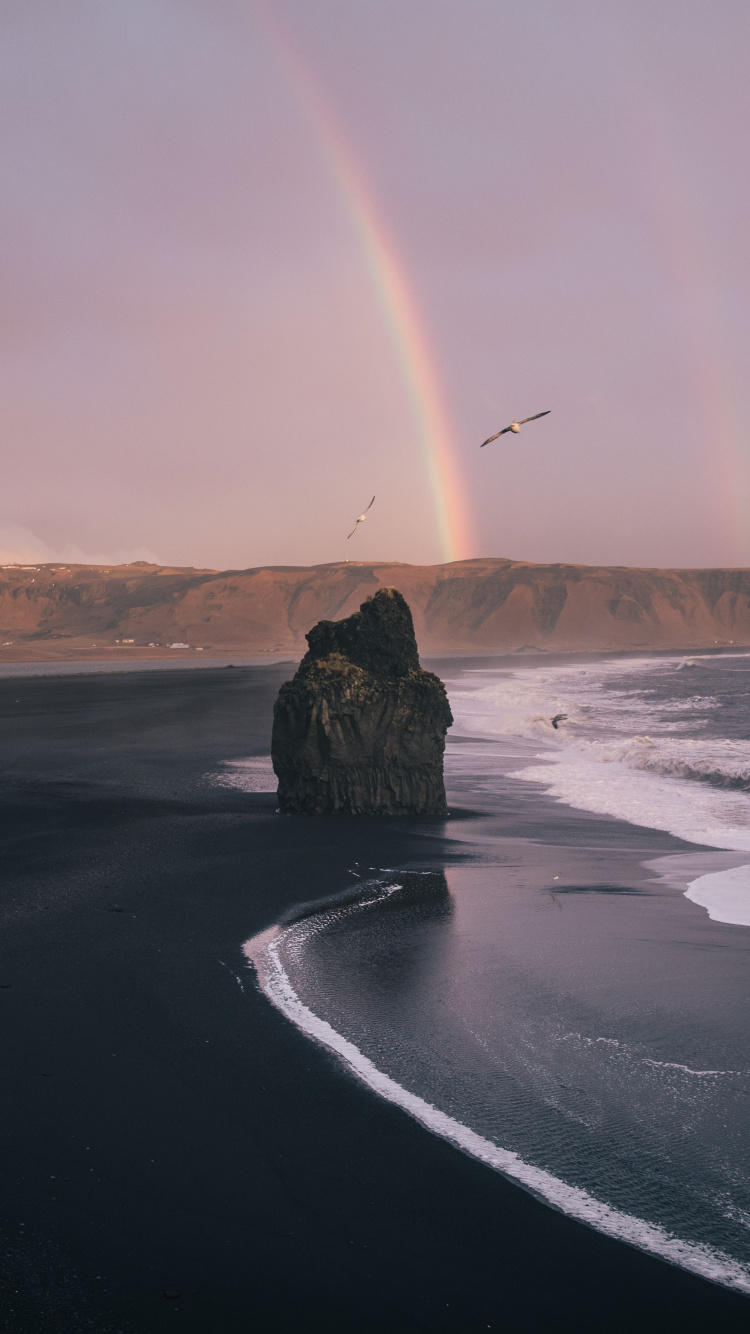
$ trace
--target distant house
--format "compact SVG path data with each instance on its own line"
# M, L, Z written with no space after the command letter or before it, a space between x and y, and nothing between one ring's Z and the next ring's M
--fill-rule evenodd
M186 643L175 642L167 646L172 649L189 649L190 645Z

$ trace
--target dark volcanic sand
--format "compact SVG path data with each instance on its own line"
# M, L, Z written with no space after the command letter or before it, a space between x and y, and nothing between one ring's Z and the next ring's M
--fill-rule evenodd
M445 844L443 824L405 820L280 818L273 798L208 785L202 777L225 758L268 753L272 701L289 668L269 668L3 680L2 926L0 1000L4 1085L0 1138L3 1331L64 1334L70 1331L266 1331L745 1330L749 1302L569 1221L430 1134L359 1085L272 1009L243 968L241 944L295 903L328 895L352 883L352 864L427 867L472 854L470 844ZM508 810L508 832L572 841L633 842L630 827L577 815L529 796L528 788ZM638 830L646 857L685 847L670 837Z

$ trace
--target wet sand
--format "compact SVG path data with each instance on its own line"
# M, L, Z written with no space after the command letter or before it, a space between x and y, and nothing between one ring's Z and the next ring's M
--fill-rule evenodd
M3 1331L206 1331L392 1331L745 1329L749 1301L616 1243L554 1212L375 1097L283 1019L256 988L242 956L242 942L296 905L351 885L353 864L434 869L482 855L483 815L456 811L451 822L285 819L276 815L273 795L240 793L205 781L221 760L269 752L271 702L287 667L0 679L3 737L0 1040L6 1087L0 1117L0 1259ZM509 783L502 832L541 841L540 858L556 845L600 847L609 866L686 849L672 837L568 811Z

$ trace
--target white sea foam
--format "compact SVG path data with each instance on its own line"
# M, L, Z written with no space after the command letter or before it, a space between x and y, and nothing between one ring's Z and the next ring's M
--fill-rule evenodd
M376 1093L397 1105L432 1132L517 1183L554 1208L602 1232L727 1287L750 1294L750 1269L726 1254L704 1244L682 1240L664 1228L618 1210L523 1159L513 1151L503 1149L403 1087L373 1064L363 1052L305 1005L295 991L280 959L280 947L291 929L273 928L250 939L243 947L266 995L299 1029L335 1053L352 1072Z
M622 1055L627 1060L658 1069L698 1078L737 1077L746 1077L750 1071L729 1069L706 1069L698 1070L681 1063L670 1061L662 1061L652 1058L639 1056L632 1046L617 1039L601 1036L594 1038L575 1032L570 1032L563 1035L563 1041L571 1041L583 1048L601 1046L611 1047L617 1053Z
M514 774L517 778L543 783L550 794L559 801L577 808L626 820L630 823L668 832L689 842L727 849L750 849L750 802L745 794L727 794L643 772L636 776L621 762L568 754L556 764L531 766Z
M718 699L703 695L670 699L665 689L654 691L654 678L663 686L679 666L673 659L643 659L558 667L475 673L448 684L457 736L535 742L534 764L520 769L513 777L542 783L559 802L669 832L688 841L726 849L750 850L750 741L696 734L718 706ZM458 773L462 763L455 746L450 761ZM557 714L567 715L555 731L550 720ZM627 679L627 688L621 688L618 678ZM484 759L483 768L491 764L491 754Z
M680 1063L660 1061L650 1058L641 1058L643 1064L656 1068L668 1070L674 1070L680 1073L699 1078L718 1077L731 1077L745 1075L744 1071L727 1070L719 1069L697 1070Z
M746 926L750 926L750 864L737 867L702 876L691 882L684 894L688 899L706 909L710 918L715 921Z
M221 786L231 787L247 792L261 792L268 793L277 791L278 780L273 770L271 755L239 759L223 762L222 771L211 775L212 781Z

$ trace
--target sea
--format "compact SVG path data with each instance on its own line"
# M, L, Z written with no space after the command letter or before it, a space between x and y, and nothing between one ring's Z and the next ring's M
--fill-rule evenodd
M442 664L454 718L445 757L451 815L444 825L446 863L407 868L352 865L348 885L332 884L330 899L302 908L244 945L246 955L270 1001L374 1090L441 1136L571 1217L721 1284L750 1293L750 1026L748 1022L748 965L750 961L750 654L741 651L694 655L455 662ZM255 792L274 787L269 756L225 764L217 780Z

